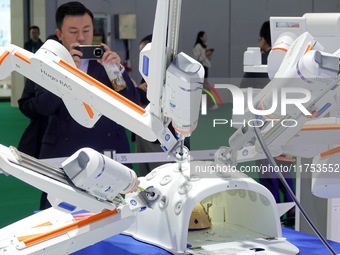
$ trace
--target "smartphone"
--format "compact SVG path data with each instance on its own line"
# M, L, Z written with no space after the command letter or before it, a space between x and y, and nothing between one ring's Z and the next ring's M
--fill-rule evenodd
M73 48L80 51L83 53L82 59L98 59L102 58L102 57L104 53L104 47L101 45L80 45Z

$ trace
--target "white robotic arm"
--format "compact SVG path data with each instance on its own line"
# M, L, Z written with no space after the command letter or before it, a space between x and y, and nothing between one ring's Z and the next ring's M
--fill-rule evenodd
M290 188L282 174L278 169L273 156L278 156L284 152L283 147L294 156L306 155L306 151L295 150L303 147L304 143L298 145L290 151L290 144L294 144L299 139L305 125L312 121L314 125L319 125L318 121L327 115L335 105L340 82L339 69L339 57L335 54L321 51L323 47L306 31L295 39L285 52L283 60L270 83L260 92L248 107L248 113L245 117L246 120L255 119L255 127L248 124L240 128L229 140L231 148L221 149L216 156L216 161L234 165L238 160L263 158L267 157L275 172L285 187L309 225L332 254L336 253L321 234L310 219ZM320 156L321 164L314 163L314 168L322 168L327 171L316 171L323 174L329 178L327 162L334 167L339 160L335 158L338 150L334 149L326 156ZM313 181L314 193L323 194L329 192L333 194L338 191L334 181L329 182L330 185L325 184L325 179ZM322 142L331 142L326 146L332 146L336 145L336 139L326 139ZM277 92L280 92L281 98L280 104L278 104ZM314 156L321 152L316 148ZM271 63L268 59L268 72ZM323 134L329 138L331 134ZM248 151L253 152L250 157Z
M0 170L46 192L53 207L16 222L0 230L0 254L4 255L11 254L48 254L52 255L59 254L68 254L121 232L131 225L135 219L135 213L146 207L152 207L158 201L160 194L158 190L152 187L145 187L141 192L137 188L139 182L134 171L99 153L89 148L81 149L63 163L63 169L55 168L20 152L14 148L10 148L0 145ZM134 191L129 204L118 194L122 193L128 193ZM85 209L88 213L79 215L80 211Z
M300 17L270 17L271 42L273 46L268 58L268 74L270 78L285 77L288 65L283 69L282 63L288 54L292 54L291 47L300 47L295 40L307 31L315 37L302 47L309 51L313 48L313 50L322 51L316 54L313 61L303 56L305 64L310 65L309 70L315 69L315 74L320 77L319 80L321 84L315 86L316 83L311 82L306 87L311 90L311 95L314 96L315 92L326 89L327 93L322 93L321 98L318 92L316 98L308 100L315 104L312 117L305 121L298 120L298 123L306 122L297 133L291 128L286 128L286 135L283 131L275 141L276 146L271 145L274 154L284 153L290 155L311 158L315 157L312 165L314 169L308 169L308 171L313 171L312 192L314 195L322 197L338 197L337 185L335 185L337 178L336 170L331 171L340 162L336 158L337 153L328 153L339 145L339 141L337 133L339 129L338 109L331 110L336 104L339 109L339 95L338 82L335 83L333 87L323 84L325 76L324 70L336 69L338 63L340 36L339 32L340 20L340 13L307 13ZM245 60L255 55L250 50L245 53ZM320 115L325 116L328 113L333 117L320 118ZM248 158L254 157L256 149L248 150L254 152ZM246 66L247 62L245 61L245 67L253 69L257 67ZM248 61L250 66L257 61ZM327 163L331 172L327 172L326 167ZM288 86L295 85L292 81ZM243 153L239 153L241 159ZM317 63L312 67L313 62ZM302 77L302 73L297 73ZM288 140L283 137L287 136ZM318 67L322 67L317 71Z
M162 129L162 123L158 123L158 119L137 105L99 82L80 70L76 68L68 51L60 44L52 40L48 40L40 49L37 53L33 54L14 45L0 49L0 74L2 79L7 76L13 71L17 71L61 98L65 104L72 117L82 125L89 128L93 126L100 117L104 115L129 129L147 140L154 141L157 137L156 133ZM163 136L172 134L165 128L164 132L160 136L160 140L165 142L165 147L171 149L176 143L175 139L164 140Z
M158 139L165 151L172 152L178 145L177 140L167 128L169 121L173 119L176 126L180 127L179 131L189 135L197 125L198 110L193 113L191 109L199 109L203 72L201 65L182 52L170 65L166 73L167 84L174 82L171 77L178 77L176 84L178 90L185 88L174 97L175 92L168 88L167 97L160 95L154 104L153 100L150 108L144 109L99 82L80 70L76 68L68 51L60 44L52 40L49 40L34 54L11 44L8 48L0 48L0 79L4 79L13 71L17 71L61 98L65 104L72 117L83 126L91 128L102 115L111 119L147 140L153 141ZM144 72L147 68L151 68L147 65L158 61L151 58L146 62L144 55L142 63ZM162 111L149 112L153 104L162 105ZM164 110L167 106L169 120L164 122ZM176 118L182 110L187 112L183 118ZM188 107L184 106L190 99L194 102ZM152 91L152 85L149 93L157 93ZM159 88L165 84L158 84ZM181 94L181 98L176 97Z
M306 32L297 38L289 49L274 79L249 103L251 98L247 97L249 105L244 116L236 116L235 123L247 123L237 130L229 139L229 144L235 151L229 153L228 156L232 161L231 163L235 165L237 161L243 161L265 157L260 146L256 143L254 130L251 126L247 124L249 120L257 121L266 142L274 156L282 154L282 147L291 141L294 137L308 121L319 119L327 115L334 106L337 93L339 89L338 83L340 79L338 75L339 69L339 58L334 55L317 50L312 47L316 46L319 47L315 40L310 34ZM251 94L251 89L248 89L248 95ZM244 122L240 121L240 117L244 119ZM252 153L251 157L248 153Z
M181 5L181 0L158 0L155 19L156 21L153 30L153 37L152 42L145 46L140 53L139 71L148 84L147 97L150 102L148 109L151 115L157 118L163 125L167 126L172 120L172 124L179 138L180 145L172 151L181 168L181 162L186 161L188 152L183 143L184 138L190 135L197 127L204 76L204 69L201 64L184 53L183 52L177 53L177 47Z

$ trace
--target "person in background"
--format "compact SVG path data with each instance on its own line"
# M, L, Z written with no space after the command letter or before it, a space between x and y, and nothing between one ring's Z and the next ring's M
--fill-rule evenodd
M259 171L259 182L264 186L270 190L274 197L277 203L286 202L292 202L293 200L285 188L282 183L278 178L275 172L263 172ZM266 20L262 25L259 34L259 46L261 50L262 64L266 66L268 56L271 50L271 45L270 22ZM263 89L270 81L267 73L245 73L240 87L245 88L250 87ZM289 168L292 163L293 159L289 158L284 155L281 155L275 158L276 163L280 169ZM295 211L293 208L287 214L285 219L282 219L284 224L289 227L294 225ZM295 190L293 180L293 178L290 173L282 173L291 189L294 191ZM270 164L267 158L259 160L256 160L256 164L259 168L257 169L262 169L262 166L269 166Z
M208 71L211 66L211 62L210 59L214 50L215 49L207 49L207 47L206 42L208 38L206 32L202 31L198 32L196 40L194 45L193 52L194 58L203 65L205 72L205 78L208 78Z
M42 139L48 122L48 117L44 116L39 113L38 106L36 99L36 91L40 86L32 81L26 78L24 89L21 96L18 101L19 109L24 115L30 119L29 124L24 131L19 141L18 150L24 153L34 157L39 158Z
M270 25L269 21L265 21L262 25L259 32L259 45L261 52L261 63L266 66L267 62L268 56L271 50L271 44ZM265 86L270 82L270 80L268 76L268 73L264 73L246 72L248 73L244 73L244 75L240 85L241 88L245 88L249 87L262 89Z
M25 49L33 53L35 53L43 44L42 40L39 38L40 34L40 28L37 26L31 26L29 30L30 35L30 39L26 42L24 44L24 49Z
M125 128L104 116L102 116L92 128L83 127L74 120L69 113L61 98L60 98L41 87L37 92L37 102L39 113L49 118L48 124L43 138L40 153L40 159L49 158L68 157L83 147L89 147L101 153L129 153L130 149L128 139L125 132ZM82 45L92 45L94 30L93 16L92 12L79 2L75 1L62 4L58 8L56 14L56 21L57 25L56 34L63 45L70 53L77 67L102 83L110 89L114 91L114 87L109 78L102 64L104 63L119 66L122 76L126 84L126 88L117 92L138 104L139 104L139 95L132 81L120 64L121 60L117 53L111 51L107 45L102 44L105 52L100 60L94 60L82 59L82 52L76 49L75 46Z
M261 60L263 65L266 65L267 63L268 56L271 50L271 40L270 27L270 23L269 21L265 21L262 25L259 32L259 46L261 50Z

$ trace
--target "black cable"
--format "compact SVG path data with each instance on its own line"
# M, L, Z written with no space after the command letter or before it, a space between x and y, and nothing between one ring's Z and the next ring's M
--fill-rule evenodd
M311 220L298 200L286 181L284 177L280 171L274 171L277 175L280 180L299 209L307 222L322 242L328 249L333 255L337 255L337 254L332 248L325 238L322 235ZM269 161L275 170L275 169L279 169L265 142L262 136L258 127L254 127L255 133L259 142Z
M127 39L123 39L124 46L125 50L125 59L127 62L130 58L130 53L129 44L129 40Z

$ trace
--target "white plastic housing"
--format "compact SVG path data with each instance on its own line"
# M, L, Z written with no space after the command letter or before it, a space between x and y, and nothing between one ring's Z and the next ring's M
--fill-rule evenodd
M164 115L172 119L172 123L176 131L182 134L189 135L197 126L200 108L200 102L202 93L204 74L203 66L198 62L184 53L179 53L175 60L171 64L167 70L166 75Z
M90 148L82 148L75 153L65 161L62 164L64 171L76 186L101 199L112 201L112 199L120 193L126 193L131 192L136 188L138 180L134 171L110 158Z
M162 197L152 210L146 210L136 215L136 221L125 233L130 235L139 240L159 246L170 251L175 254L184 254L188 243L193 247L201 247L200 253L207 249L212 249L211 244L216 248L224 248L224 252L235 249L241 249L250 251L249 248L257 246L266 247L267 254L298 254L298 249L281 237L281 227L275 201L270 191L252 179L237 171L227 173L221 177L215 173L208 170L214 164L211 162L196 161L189 164L186 168L182 166L182 171L178 171L178 164L166 164L155 169L145 177L140 178L140 187L153 186L161 191ZM189 222L193 208L199 201L203 203L205 207L209 209L209 215L212 219L212 229L205 229L201 231L188 232ZM270 241L265 238L275 238Z

